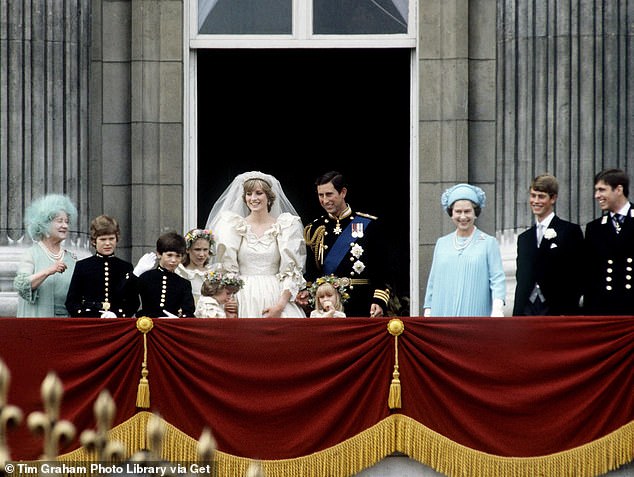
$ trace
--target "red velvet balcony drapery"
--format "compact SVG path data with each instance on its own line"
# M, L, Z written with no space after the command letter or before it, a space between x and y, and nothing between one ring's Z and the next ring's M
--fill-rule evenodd
M458 445L500 457L534 457L554 454L594 442L634 422L634 317L517 317L509 318L402 318L406 329L397 341L403 407L390 411L387 403L395 356L394 337L387 332L388 319L244 319L238 320L158 319L146 337L151 410L196 440L205 426L211 428L221 451L232 455L267 460L292 459L328 449L363 432L394 414L403 415ZM133 417L143 355L143 338L132 319L0 319L0 356L12 373L8 403L19 406L25 414L42 409L39 386L49 370L56 371L65 388L61 418L72 421L80 431L94 426L92 406L101 389L108 389L118 405L115 425ZM41 442L22 425L8 435L13 459L36 459L41 451ZM615 461L632 458L633 450L627 456L615 456Z

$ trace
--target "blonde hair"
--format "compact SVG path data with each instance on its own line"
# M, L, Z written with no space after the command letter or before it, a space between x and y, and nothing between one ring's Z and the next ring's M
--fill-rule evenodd
M247 193L251 193L257 189L261 189L267 197L267 208L270 213L273 204L276 198L276 193L272 190L272 186L265 179L259 178L252 178L245 181L243 185L244 190L242 198L246 204L246 197Z
M336 311L343 311L343 306L341 296L339 292L332 284L328 282L323 282L317 289L315 296L315 306L316 310L320 312L324 311L321 306L321 301L320 303L319 298L325 296L327 289L331 292L334 297L334 301L333 305Z

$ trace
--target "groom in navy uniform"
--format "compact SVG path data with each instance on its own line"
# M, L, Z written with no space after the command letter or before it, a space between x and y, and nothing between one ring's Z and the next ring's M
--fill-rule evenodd
M574 315L580 313L579 304L582 284L579 264L582 260L583 234L579 225L561 219L555 214L554 209L558 194L558 181L553 175L544 174L535 178L531 184L529 202L536 221L535 225L518 236L517 253L516 285L513 315Z
M351 298L346 302L344 311L348 317L378 317L386 315L390 292L385 281L384 253L380 248L379 241L382 237L376 217L359 212L354 212L346 202L347 188L342 175L336 171L331 171L319 177L315 183L320 204L327 213L305 227L304 234L308 249L306 278L311 282L322 276L331 274L349 280L348 292Z
M584 299L584 314L595 315L634 315L634 205L629 200L629 175L620 169L608 169L596 174L594 181L594 196L604 214L587 224L585 235L585 261L586 265Z

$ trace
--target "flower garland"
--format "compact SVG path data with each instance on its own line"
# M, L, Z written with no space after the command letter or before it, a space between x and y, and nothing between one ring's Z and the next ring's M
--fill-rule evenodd
M309 288L309 304L314 308L316 301L316 293L319 286L325 283L329 283L336 289L340 296L342 304L346 302L351 296L347 293L347 289L350 285L350 279L346 277L339 278L333 275L318 277Z
M186 245L187 249L191 248L194 242L199 239L204 239L208 241L210 245L210 251L215 244L215 240L212 231L207 229L192 229L185 235Z
M244 284L244 280L240 276L238 273L232 272L223 272L219 270L208 272L206 279L208 281L211 283L219 283L221 286L237 288L238 290L243 288Z

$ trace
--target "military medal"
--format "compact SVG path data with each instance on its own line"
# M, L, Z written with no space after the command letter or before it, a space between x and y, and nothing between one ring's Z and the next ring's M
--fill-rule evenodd
M341 234L342 230L340 226L340 224L338 220L337 219L337 223L333 231L334 233L334 234L338 235Z
M354 222L350 225L352 225L352 232L351 234L353 238L362 238L364 235L363 227L363 223L354 223Z

